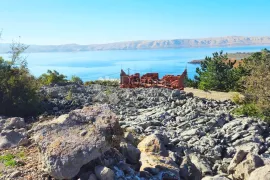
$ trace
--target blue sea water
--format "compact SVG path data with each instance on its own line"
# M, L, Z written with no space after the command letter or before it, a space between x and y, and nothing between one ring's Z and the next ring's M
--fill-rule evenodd
M82 78L83 81L105 78L119 79L119 76L121 68L128 72L128 68L131 75L136 72L143 74L147 72L158 72L160 77L166 74L175 74L173 75L181 74L187 66L189 78L193 78L196 73L196 69L199 65L188 64L189 61L196 59L202 59L206 56L211 56L213 52L221 51L222 49L225 53L242 52L254 52L259 51L264 48L270 49L270 46L248 46L244 47L229 47L207 48L192 48L170 49L146 50L125 50L103 51L75 52L61 52L39 53L30 53L26 54L29 69L36 77L47 71L48 69L57 71L66 75L70 78L72 75L76 75ZM8 54L3 54L3 58L8 58Z

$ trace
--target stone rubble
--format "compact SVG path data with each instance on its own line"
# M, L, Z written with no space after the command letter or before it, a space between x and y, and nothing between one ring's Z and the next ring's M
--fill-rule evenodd
M0 117L0 148L10 148L25 144L21 140L26 138L28 141L25 145L30 141L38 146L44 173L56 179L90 180L101 179L121 179L182 180L252 180L257 177L264 180L269 179L270 151L270 129L269 124L256 118L240 116L235 118L230 112L237 106L230 101L218 101L193 97L193 93L185 93L184 91L153 88L122 89L97 85L83 86L72 84L63 86L44 87L39 91L48 98L42 103L45 112L39 119L49 118L49 120L34 123L32 129L27 132L26 123L21 119L16 119ZM16 137L14 141L8 138L9 130L21 136L9 135ZM25 177L23 173L17 173L18 177Z

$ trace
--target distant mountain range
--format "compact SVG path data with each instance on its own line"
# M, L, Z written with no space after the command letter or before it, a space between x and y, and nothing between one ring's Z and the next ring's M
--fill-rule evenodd
M53 45L30 45L28 52L68 52L89 51L115 50L130 50L151 49L155 49L178 48L185 48L208 47L223 47L242 46L246 46L259 45L263 46L266 45L270 45L270 36L256 37L231 36L230 36L225 37L210 38L192 39L185 39L163 40L158 40L150 41L152 40L142 41L144 40L138 41L120 42L104 44L79 45L77 44ZM5 53L9 51L9 44L0 44L0 53Z

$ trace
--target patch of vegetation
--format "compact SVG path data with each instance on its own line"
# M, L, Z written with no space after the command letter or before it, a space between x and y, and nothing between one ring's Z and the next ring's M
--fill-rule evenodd
M242 97L240 93L235 93L232 98L232 101L236 104L243 104L245 99L244 99L243 95Z
M189 76L186 76L184 82L185 87L189 87L198 88L198 81L193 80L189 78L187 77Z
M244 66L246 69L248 73L248 75L243 78L243 80L244 92L247 98L246 102L248 103L253 102L256 104L256 108L257 106L265 117L270 117L270 51L266 49L265 49L260 52L255 53L250 57L244 60Z
M82 85L83 83L83 82L80 77L73 75L70 80L70 82L76 83Z
M119 86L119 81L117 80L97 80L93 81L86 81L85 84L87 86L91 85L96 84L107 86L112 86L116 87Z
M25 152L23 151L21 151L17 153L16 156L17 157L20 159L25 159L26 157Z
M104 92L107 96L112 94L114 92L110 89L105 90Z
M41 84L43 85L60 84L66 83L69 81L66 78L68 77L54 70L53 71L49 70L48 69L47 73L42 74L38 79Z
M40 100L39 96L36 91L39 89L39 85L34 76L32 76L29 72L25 58L21 57L20 55L28 46L22 45L24 44L14 42L11 46L11 60L5 60L0 56L0 85L1 83L0 90L0 114L10 116L27 116L34 115L38 113L38 107Z
M241 88L240 87L239 81L245 73L245 71L242 67L241 64L238 68L234 68L234 63L235 65L236 61L232 61L228 59L227 54L223 54L222 50L220 53L216 52L217 53L213 53L213 57L206 57L204 61L201 62L201 67L196 69L196 71L198 75L195 76L195 80L193 83L198 86L199 89L206 90L223 91L227 92L230 91L234 91Z
M235 65L236 61L232 61L228 59L227 54L224 55L222 51L219 53L214 53L212 57L206 57L204 61L201 62L201 67L196 69L197 74L194 78L194 80L187 79L186 82L187 86L198 88L204 90L227 91L235 91L240 92L246 97L244 98L240 97L240 95L235 95L232 100L237 104L242 105L233 112L236 114L243 114L243 115L259 117L266 120L270 119L270 50L264 49L260 52L252 53L248 54L247 58L243 59L242 63Z
M71 88L68 92L67 97L66 95L66 100L71 101L72 99L72 92Z
M234 114L240 115L251 116L257 117L261 116L261 113L259 109L256 105L255 103L251 103L247 104L245 104L241 105L238 109L237 107L234 111L233 110Z
M12 154L8 154L4 155L1 155L0 158L0 162L2 163L7 167L14 167L18 164L17 163L15 159L15 156Z

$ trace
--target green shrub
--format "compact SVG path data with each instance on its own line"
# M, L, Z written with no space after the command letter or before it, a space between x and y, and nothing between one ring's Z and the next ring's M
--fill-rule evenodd
M104 91L107 96L112 94L114 92L110 89L108 89Z
M67 97L66 95L66 100L70 100L68 101L72 100L72 91L71 88L68 92Z
M244 60L244 66L247 70L248 71L248 75L247 76L243 78L243 83L245 88L244 92L248 98L248 103L250 102L254 102L258 108L262 111L263 115L267 117L270 117L270 51L266 49L265 49L260 52L255 53L251 56L248 58Z
M233 98L232 96L232 101L237 104L243 104L245 101L244 97L239 93L234 93Z
M239 85L240 87L239 81L245 73L245 71L240 65L239 69L234 67L236 61L232 61L228 59L227 54L224 55L222 51L219 53L213 53L213 57L206 57L204 61L201 62L201 67L196 69L197 75L195 77L196 82L198 82L198 88L204 90L208 90L223 91L227 92L232 90L236 90L240 89Z
M255 103L251 103L247 104L245 104L241 105L238 109L237 107L234 111L233 110L234 114L240 115L251 116L256 117L260 117L262 115L260 110L256 105Z
M12 154L8 154L0 156L0 162L2 163L7 167L13 167L17 165L17 163L15 159L15 156Z
M42 85L59 84L68 82L67 77L65 75L61 74L58 72L54 70L53 71L49 70L48 69L47 73L42 74L38 79L41 84Z
M40 101L37 91L39 87L37 82L35 78L29 72L27 68L23 66L19 67L15 66L12 62L3 60L4 59L0 58L0 85L1 83L0 90L0 114L10 116L26 116L35 115L38 111L38 105Z
M94 84L97 84L107 86L112 86L116 87L120 85L118 80L96 80L94 81L87 81L84 83L86 86Z
M198 81L194 80L191 79L186 76L185 80L184 81L185 88L186 87L198 88Z
M81 84L82 86L83 82L80 77L73 75L70 80L70 82L77 83L77 84Z

